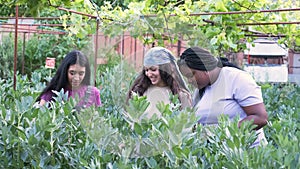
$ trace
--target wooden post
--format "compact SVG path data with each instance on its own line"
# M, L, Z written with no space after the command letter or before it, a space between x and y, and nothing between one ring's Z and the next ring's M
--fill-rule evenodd
M14 47L14 69L13 84L13 89L16 90L16 76L17 60L17 49L18 43L17 45L18 39L18 5L16 5L16 12L15 27L15 32Z

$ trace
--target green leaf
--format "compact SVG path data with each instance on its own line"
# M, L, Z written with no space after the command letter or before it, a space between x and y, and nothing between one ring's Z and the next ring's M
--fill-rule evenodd
M233 149L237 146L235 144L232 140L228 139L227 141L226 139L226 142L229 148Z
M219 40L215 37L213 37L210 41L211 46L212 45L215 45L218 41Z
M227 12L228 11L226 7L225 6L224 2L221 0L219 0L215 2L215 7L217 11L223 12Z
M149 158L151 159L145 158L146 164L147 162L148 167L153 168L157 167L157 163L155 159L152 157Z
M143 133L143 131L142 126L137 123L134 123L134 130L137 134L142 135Z
M172 149L177 158L183 157L182 156L183 152L181 148L178 146L174 146Z
M166 151L164 152L166 156L167 156L171 163L174 163L176 158L171 151Z
M31 135L28 139L28 143L31 145L35 145L39 142L38 141L34 135Z
M241 145L240 146L240 141L238 137L235 135L233 137L233 141L235 145L235 147L240 147ZM242 137L244 137L243 135Z
M176 137L176 133L175 135L172 131L168 130L168 135L169 133L170 142L171 140L173 144L177 145L179 142L179 140L177 136Z

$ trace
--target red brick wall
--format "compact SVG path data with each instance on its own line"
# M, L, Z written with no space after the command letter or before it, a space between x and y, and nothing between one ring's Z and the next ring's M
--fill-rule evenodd
M149 49L153 46L151 45L145 45L138 39L131 37L129 33L125 32L123 36L119 36L114 38L109 38L100 33L98 37L98 42L99 46L98 48L101 54L101 50L105 51L110 49L114 50L118 53L123 55L124 59L130 63L132 63L132 65L138 69L142 68L144 55L147 51ZM165 47L171 51L174 55L176 57L177 57L185 50L187 42L179 42L181 43L171 44L165 43Z

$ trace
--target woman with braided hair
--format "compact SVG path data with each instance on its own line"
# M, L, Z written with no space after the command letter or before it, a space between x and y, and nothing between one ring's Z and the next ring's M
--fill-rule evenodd
M138 76L134 81L132 86L128 93L127 97L127 101L133 97L131 96L135 93L140 96L147 96L147 100L151 103L150 104L144 114L150 119L155 113L158 117L161 115L159 111L156 107L157 103L162 101L166 104L170 104L170 95L178 95L179 100L181 104L181 108L191 107L191 97L188 89L178 68L175 57L173 55L168 49L161 47L153 47L145 54L144 59L144 63L142 72Z
M258 139L254 142L252 146L256 146L266 141L262 127L266 125L268 117L263 100L260 86L258 86L250 74L242 70L230 63L225 59L221 59L213 56L209 51L199 47L191 47L184 51L177 62L181 72L196 89L193 96L193 106L196 110L196 115L200 117L198 123L205 125L218 125L218 117L222 114L228 115L232 121L235 117L240 117L239 125L244 121L253 120L254 126L255 124L258 135Z

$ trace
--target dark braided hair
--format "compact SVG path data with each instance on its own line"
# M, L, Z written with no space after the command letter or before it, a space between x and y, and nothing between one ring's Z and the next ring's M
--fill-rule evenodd
M190 68L197 70L204 71L208 71L212 70L217 67L232 67L240 69L239 67L229 62L227 58L223 57L214 57L208 50L198 47L192 47L187 49L181 54L180 58L177 63L179 67L183 65L187 65Z

